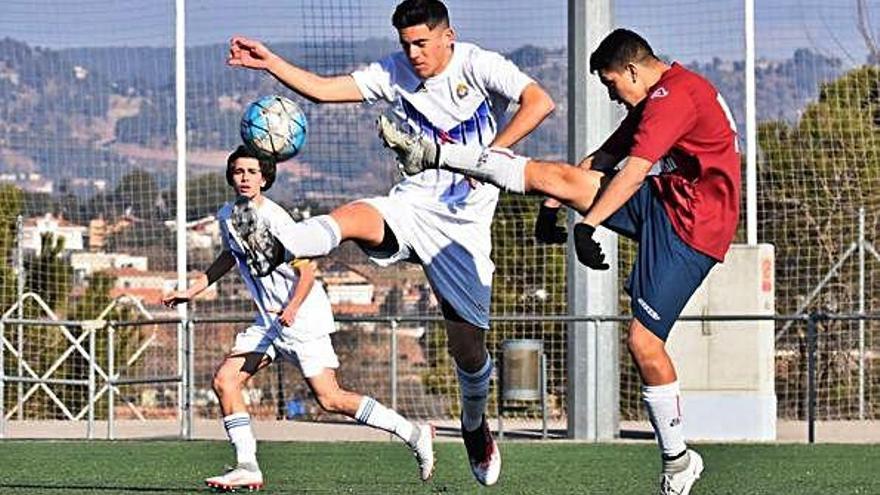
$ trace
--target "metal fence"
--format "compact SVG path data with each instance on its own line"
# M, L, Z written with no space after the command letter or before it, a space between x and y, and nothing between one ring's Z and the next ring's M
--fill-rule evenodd
M83 425L85 438L97 438L98 423L106 426L106 439L117 438L116 425L120 417L149 425L151 420L174 419L180 427L175 435L190 439L198 436L195 419L218 416L217 404L211 402L210 380L214 366L223 358L223 325L233 328L252 319L233 317L128 321L54 321L7 318L0 321L0 438L4 437L9 421L45 421ZM835 348L835 324L880 320L880 314L843 314L813 313L796 315L723 315L682 317L682 321L771 321L793 325L801 341L796 354L789 348L776 348L777 377L781 368L790 369L782 390L778 381L779 418L794 417L807 421L806 440L814 443L817 420L844 419L830 404L835 400L830 390L853 385L860 392L845 409L862 412L862 418L880 419L880 370L877 349L869 342L850 349ZM438 317L401 317L339 318L341 330L333 338L342 363L340 378L345 386L370 394L408 416L426 419L445 419L458 400L430 387L430 374L421 373L422 381L403 379L412 376L412 365L402 358L402 342L413 337L404 330L414 324L424 328L443 321ZM285 419L293 395L308 402L308 390L280 362L254 378L247 391L253 416L258 418ZM493 320L523 325L536 322L565 324L572 332L585 327L571 324L579 321L600 330L606 322L628 322L629 316L498 316ZM49 352L26 344L45 341L54 333L65 343ZM621 404L638 394L638 383L620 385ZM359 348L385 348L385 353L356 357ZM303 416L315 420L336 419L312 413L305 407ZM497 419L498 403L494 402L488 411ZM418 385L422 389L401 394L401 389ZM548 397L559 391L559 384L551 384ZM423 349L429 339L424 333L418 340ZM789 381L797 374L800 386L792 387ZM414 367L427 370L427 359ZM373 345L366 345L358 339L371 338ZM411 399L423 394L421 403ZM345 363L360 358L348 368Z

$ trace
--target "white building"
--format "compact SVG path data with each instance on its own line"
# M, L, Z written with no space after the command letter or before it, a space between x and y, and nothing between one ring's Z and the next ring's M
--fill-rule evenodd
M62 218L57 218L49 212L42 217L31 218L24 221L23 230L23 238L22 245L23 249L39 253L42 247L42 241L41 236L45 233L51 233L57 238L64 238L64 251L82 251L84 248L84 239L88 229L87 227L74 224Z

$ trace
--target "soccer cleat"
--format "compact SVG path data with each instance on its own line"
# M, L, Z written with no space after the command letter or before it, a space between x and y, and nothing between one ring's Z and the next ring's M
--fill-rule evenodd
M471 471L478 482L486 486L494 485L497 481L501 470L501 456L500 451L489 429L485 416L483 416L481 426L476 431L466 431L462 424L461 432L468 455Z
M660 481L660 495L688 495L693 485L699 478L704 468L704 464L701 456L695 451L688 449L689 461L687 466L684 470L674 473L662 473Z
M395 153L400 171L407 176L417 174L428 168L437 168L438 146L433 142L416 135L410 134L403 131L394 123L384 115L379 115L377 122L378 132L383 144Z
M239 466L228 470L222 475L205 479L205 484L216 491L226 492L247 491L257 491L262 489L263 485L263 477L260 469L254 470Z
M433 447L433 439L435 435L435 430L433 426L428 424L418 425L419 431L419 436L416 444L412 447L413 453L418 463L420 477L422 481L427 481L432 477L434 469L435 457Z

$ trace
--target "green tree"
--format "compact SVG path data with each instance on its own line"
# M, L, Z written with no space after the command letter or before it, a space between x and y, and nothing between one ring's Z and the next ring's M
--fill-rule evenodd
M26 277L26 291L37 293L57 314L64 314L72 285L72 269L70 265L64 258L64 238L57 237L50 233L42 233L41 238L41 248L39 254L25 261ZM37 311L33 316L43 316L40 311L35 308L30 308L27 312Z
M867 240L878 245L877 226L880 221L880 68L872 66L855 69L836 80L822 86L818 100L807 106L796 125L769 121L758 128L758 137L761 153L759 164L759 241L773 244L776 249L776 310L780 313L794 313L805 303L804 311L850 312L857 310L858 274L855 260L845 263L819 294L811 300L805 299L856 239L859 208L865 208ZM832 322L821 326L819 361L821 386L835 391L830 396L853 396L857 364L853 362L851 329L848 322ZM786 334L777 334L777 347L797 351L777 358L777 392L781 416L801 417L803 392L799 385L806 369L806 343L803 325L792 325ZM880 279L872 274L877 273L878 263L869 256L867 260L867 308L877 308ZM868 386L869 410L878 410L877 388ZM868 343L880 335L874 322L868 322ZM831 408L830 397L820 393L819 408Z
M23 206L23 192L18 188L11 185L0 185L0 255L4 261L0 266L0 311L4 312L14 304L17 294L17 279L13 267L13 259L16 240L16 218L21 214Z
M159 188L152 175L142 170L138 169L123 176L117 184L114 190L114 202L123 209L129 209L133 215L146 219L158 218L159 214L157 202L160 198Z

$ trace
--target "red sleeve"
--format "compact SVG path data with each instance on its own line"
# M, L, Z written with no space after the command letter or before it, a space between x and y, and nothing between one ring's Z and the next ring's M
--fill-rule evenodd
M633 139L633 146L628 155L643 158L653 163L666 155L682 136L692 129L697 119L697 113L695 105L689 95L681 88L676 88L669 90L662 86L653 92L646 102L641 119Z
M604 152L621 159L629 155L633 144L633 137L640 119L642 106L640 106L629 112L609 138L601 145L599 149Z

